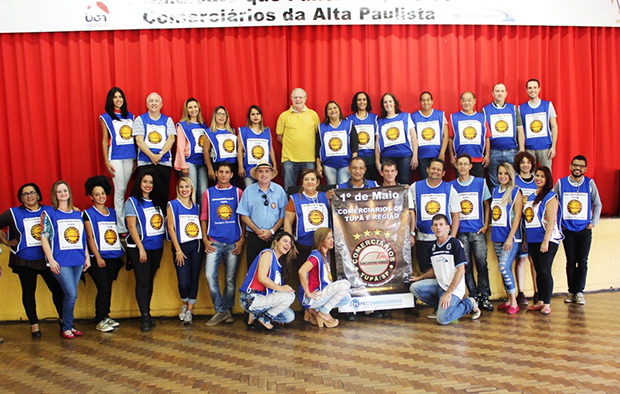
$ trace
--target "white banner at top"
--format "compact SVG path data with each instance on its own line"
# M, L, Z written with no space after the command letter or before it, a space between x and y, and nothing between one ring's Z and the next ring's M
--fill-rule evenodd
M381 0L101 0L1 0L0 5L0 33L107 30L239 27L262 26L340 25L376 25L380 24L415 25L533 25L556 26L620 26L620 0Z

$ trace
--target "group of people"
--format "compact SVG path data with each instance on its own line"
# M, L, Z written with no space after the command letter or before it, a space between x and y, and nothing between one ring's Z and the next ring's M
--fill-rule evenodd
M475 111L476 97L471 91L461 94L461 111L450 116L450 128L443 112L433 109L433 94L424 91L420 97L421 110L411 114L401 112L399 102L391 92L381 97L381 115L373 115L369 94L360 91L353 96L350 116L345 118L338 102L328 101L323 122L307 105L304 89L293 89L290 108L279 116L275 135L282 144L283 187L272 181L278 175L270 129L264 126L260 107L250 106L246 125L234 133L225 107L215 107L209 128L205 125L197 99L187 99L178 125L161 112L162 98L155 92L146 97L147 112L135 118L129 111L122 89L110 89L101 119L105 164L114 185L114 209L105 206L113 187L105 176L88 178L84 187L94 206L82 212L74 207L70 186L61 180L52 186L52 207L41 205L42 193L37 184L27 183L18 190L19 206L0 214L0 228L9 227L8 238L0 231L0 241L13 249L9 265L19 276L33 337L41 337L34 299L37 275L41 275L52 293L65 339L83 335L72 326L78 281L83 271L89 272L98 289L96 304L97 331L111 331L120 324L109 317L112 284L123 264L123 238L126 234L127 268L135 270L136 296L141 315L141 330L150 331L155 323L150 314L153 281L162 260L164 237L171 241L182 307L178 318L190 325L203 257L206 253L205 271L215 313L206 326L235 322L232 313L239 256L245 246L249 270L239 292L247 326L271 331L295 318L290 308L296 293L283 279L296 271L299 278L299 298L305 310L304 321L333 328L339 323L328 311L349 301L349 283L332 276L329 253L335 243L330 228L330 200L334 191L318 191L321 178L339 188L377 187L381 175L384 186L408 185L410 198L411 240L422 275L411 277L413 295L436 308L438 321L443 324L472 311L477 318L481 309L492 310L486 258L488 228L509 299L498 308L514 315L528 301L522 291L525 263L531 257L537 297L528 309L551 313L551 263L563 236L576 241L565 247L570 294L566 302L586 303L583 294L592 227L597 224L602 206L594 181L585 177L587 158L577 155L571 163L571 175L554 185L550 169L557 142L557 119L552 103L539 99L540 82L527 81L529 101L519 106L506 103L506 86L500 82L493 87L494 101L480 113ZM175 200L168 201L171 167L179 171ZM447 158L455 167L459 178L449 183L443 181ZM220 289L218 273L221 262L225 265L224 290ZM135 183L126 201L126 190L136 162ZM409 186L416 167L422 179ZM516 257L516 280L511 270ZM471 298L464 298L466 285ZM176 141L176 156L170 153Z

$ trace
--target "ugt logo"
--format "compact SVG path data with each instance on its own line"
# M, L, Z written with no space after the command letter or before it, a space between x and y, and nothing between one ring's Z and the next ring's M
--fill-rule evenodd
M109 15L109 10L107 6L101 2L96 2L96 3L89 5L86 10L85 17L86 22L107 22L107 15Z

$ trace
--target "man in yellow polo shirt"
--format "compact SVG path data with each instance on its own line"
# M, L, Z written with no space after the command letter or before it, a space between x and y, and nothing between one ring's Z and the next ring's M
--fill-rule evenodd
M305 106L307 94L302 88L295 88L291 94L291 98L292 106L280 115L277 122L276 132L278 141L282 143L282 167L284 182L284 189L288 192L289 187L295 186L297 183L298 174L305 169L311 168L315 168L315 163L316 155L315 148L316 134L320 120L318 114Z

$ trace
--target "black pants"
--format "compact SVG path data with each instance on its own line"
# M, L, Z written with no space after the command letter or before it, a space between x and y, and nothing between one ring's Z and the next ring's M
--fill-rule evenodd
M136 174L138 177L143 171L149 170L155 172L156 180L153 180L158 184L160 193L159 194L163 199L163 201L168 202L169 200L169 193L171 173L171 167L166 166L162 165L156 165L150 164L137 167Z
M135 275L136 283L136 287L135 291L137 301L141 314L146 314L150 313L150 306L153 290L153 281L160 264L163 253L163 248L152 250L146 250L147 257L147 261L143 263L139 261L139 248L128 248L127 251L128 258L132 264Z
M266 249L271 247L271 241L263 241L253 232L247 231L247 246L246 250L247 266L248 269L262 250Z
M470 171L470 175L476 177L480 178L484 178L484 171L485 171L483 166L482 163L472 163L472 168ZM457 179L459 174L457 169Z
M431 249L435 241L416 241L416 255L420 271L423 273L429 270L432 266L430 258L431 254Z
M197 297L201 267L204 257L201 239L180 244L180 247L186 258L183 265L179 266L174 259L174 264L177 275L178 285L180 297L182 301L186 302L191 299L193 304ZM172 245L172 250L175 257L177 251Z
M53 301L59 317L62 321L62 315L64 296L63 290L51 271L48 269L42 271L23 266L18 266L13 270L18 274L22 289L22 300L30 325L38 324L38 319L36 311L36 297L35 297L37 282L37 276L40 274L52 294Z
M114 259L104 259L106 266L104 267L99 267L95 258L91 258L91 267L87 270L94 282L97 289L97 293L95 303L95 318L98 323L108 317L110 312L111 296L112 283L117 277L118 271L123 264L122 260L118 258Z
M552 274L552 267L553 261L558 249L558 244L549 241L548 251L545 254L540 252L541 243L528 243L528 253L532 258L537 277L536 278L538 289L539 300L543 301L544 304L549 304L552 294L554 284Z
M592 229L585 229L578 232L574 232L563 228L563 232L565 236L564 243L565 254L567 259L566 268L568 283L568 289L569 293L583 292L586 284L587 268L588 258L592 240Z

